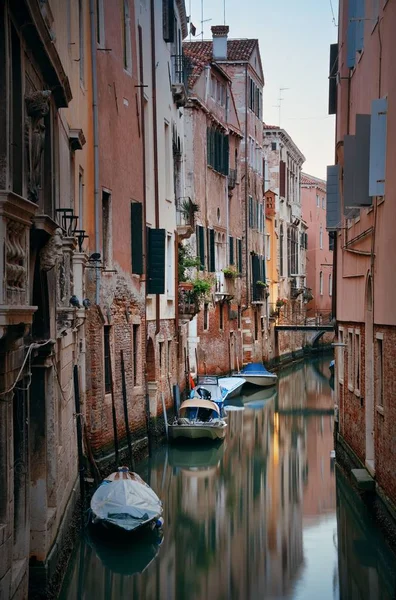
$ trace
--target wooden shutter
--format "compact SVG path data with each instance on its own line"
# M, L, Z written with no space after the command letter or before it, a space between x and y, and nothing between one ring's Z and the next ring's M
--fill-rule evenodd
M328 230L333 230L341 228L340 217L340 204L339 181L339 173L340 167L338 165L327 166L327 180L326 203L326 226Z
M344 138L344 183L343 188L344 208L355 206L355 190L354 186L355 180L356 142L355 136L347 135Z
M229 137L227 136L223 136L224 149L223 164L223 168L222 172L223 174L228 176L229 170Z
M147 293L150 294L165 294L165 242L166 234L165 229L156 229L148 228L148 270Z
M280 163L280 170L279 175L280 179L279 184L280 196L284 198L285 198L286 186L286 164L285 162L281 160Z
M238 267L239 273L242 273L243 269L243 263L242 244L242 240L240 239L237 240L238 261Z
M258 256L259 255L254 254L253 256L252 254L252 283L253 295L252 293L253 300L258 300L258 292L256 284L256 282L260 280L260 260Z
M163 18L163 37L164 41L172 43L175 41L174 38L175 29L174 26L175 17L174 4L174 0L162 0Z
M234 238L231 236L229 236L229 263L230 265L234 265Z
M338 44L331 44L330 47L330 56L329 79L329 91L328 114L336 114L337 110L337 84L338 62Z
M361 52L364 47L364 36L365 14L365 4L366 0L355 0L356 6L355 19L356 17L356 38L355 47L357 52Z
M252 228L253 226L253 200L252 196L249 196L249 227Z
M143 218L142 203L136 202L131 204L131 255L132 273L139 274L143 274Z
M356 6L357 0L349 0L348 9L347 41L347 64L348 68L353 68L355 64L356 50L356 23L357 25L356 16Z
M369 196L383 196L385 192L386 156L387 130L387 99L377 99L372 102L371 120L370 143L369 172Z
M215 272L215 233L213 229L209 229L208 231L209 235L209 271L211 272Z
M197 228L197 245L198 255L200 259L200 270L204 270L205 266L205 244L204 229L203 227L198 225Z
M371 120L370 115L357 114L356 117L356 152L355 175L355 183L354 187L355 197L355 206L369 206L372 204L372 200L369 194L369 165L370 143L370 122Z

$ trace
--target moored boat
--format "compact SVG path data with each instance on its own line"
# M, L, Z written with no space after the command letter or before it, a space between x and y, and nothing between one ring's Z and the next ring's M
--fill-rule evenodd
M112 528L129 532L136 531L146 526L156 527L161 525L162 505L161 501L152 489L142 480L138 474L129 471L128 467L120 467L117 472L111 474L100 485L93 495L91 500L92 524L100 523Z
M220 415L223 415L223 410L224 402L228 399L240 395L242 388L245 383L245 379L240 377L221 377L210 375L205 375L203 376L198 376L196 386L191 392L191 398L198 398L211 401L216 403L220 411Z
M335 362L336 361L332 360L329 365L329 369L332 377L334 374Z
M270 372L266 369L262 363L248 363L240 372L233 375L233 377L244 378L247 384L249 384L261 387L266 387L271 386L276 384L278 378L276 374Z
M168 427L170 439L174 440L180 438L185 438L193 440L201 439L218 440L225 439L227 425L225 421L220 418L220 409L216 403L209 400L195 398L183 402L180 408L180 416Z

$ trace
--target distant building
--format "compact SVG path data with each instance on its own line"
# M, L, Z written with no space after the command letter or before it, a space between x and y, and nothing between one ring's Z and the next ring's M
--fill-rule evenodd
M327 317L332 308L333 274L333 239L326 230L326 182L302 172L301 181L301 192L302 214L308 228L307 233L306 291L305 296L308 317L321 314Z
M331 47L329 112L336 115L336 164L327 168L327 229L335 235L334 261L338 344L336 359L335 388L339 413L337 461L349 456L347 464L366 469L374 478L379 496L396 509L396 392L396 375L394 366L396 358L396 322L395 281L396 247L394 240L396 209L394 199L396 192L396 174L394 166L396 130L396 89L394 83L394 30L396 22L396 4L392 2L373 3L369 9L367 4L340 0L339 43Z

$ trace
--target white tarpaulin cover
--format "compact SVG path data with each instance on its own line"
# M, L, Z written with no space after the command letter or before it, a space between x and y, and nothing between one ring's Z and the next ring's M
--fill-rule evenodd
M121 479L110 482L103 482L101 486L95 492L91 500L91 508L96 518L110 522L122 528L130 531L158 517L162 514L162 504L158 497L150 487L143 483L129 479Z

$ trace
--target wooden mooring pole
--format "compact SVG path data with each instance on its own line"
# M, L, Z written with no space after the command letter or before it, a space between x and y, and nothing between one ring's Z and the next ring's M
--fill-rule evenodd
M77 444L78 456L79 472L80 488L81 500L82 506L84 506L85 498L85 488L84 473L85 469L83 451L83 443L81 419L82 419L80 400L79 382L78 371L78 367L76 364L73 369L73 380L74 386L75 406L76 422L77 438Z
M125 370L123 350L120 351L121 361L122 390L123 401L124 415L125 426L127 438L130 466L133 471L135 470L134 460L133 455L131 434L129 424L127 397L126 383Z

